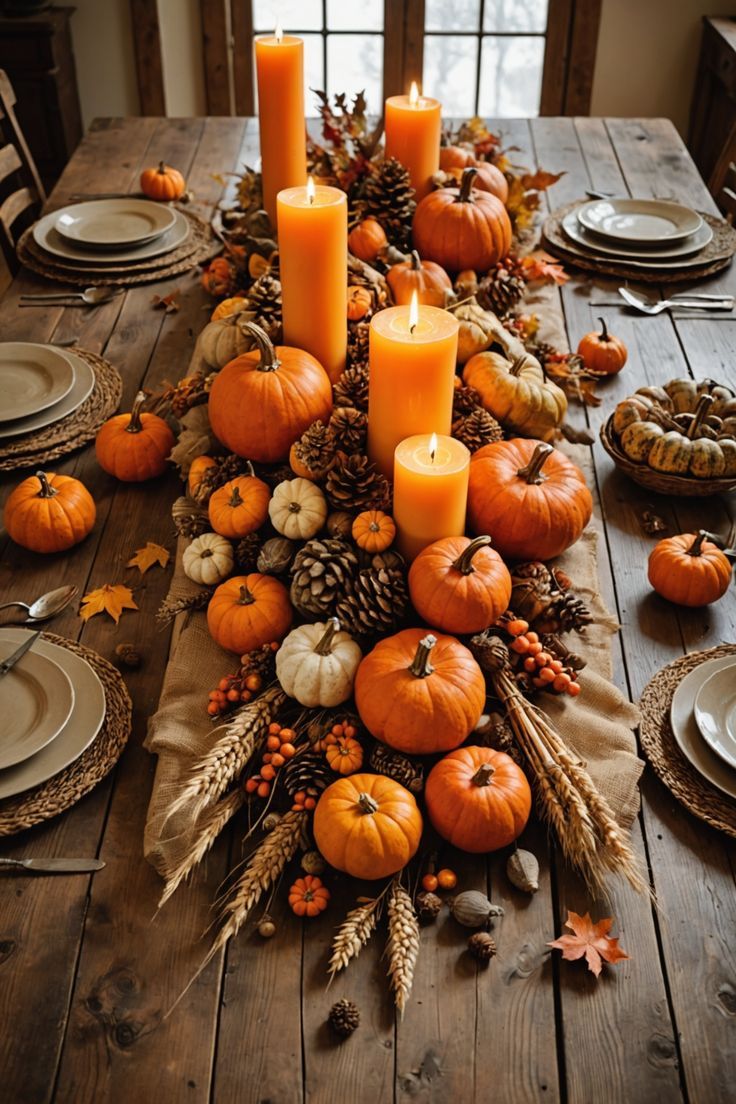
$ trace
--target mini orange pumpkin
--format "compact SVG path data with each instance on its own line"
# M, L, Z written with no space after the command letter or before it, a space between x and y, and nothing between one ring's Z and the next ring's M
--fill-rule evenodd
M403 868L417 851L422 833L422 818L413 795L396 781L385 776L362 773L341 778L326 788L318 801L314 816L313 831L317 848L330 865L357 878L372 880L390 876Z
M184 178L178 170L166 165L164 161L160 161L158 167L145 169L142 173L140 179L141 190L148 198L159 201L179 200L186 190L186 183Z
M455 169L463 169L476 164L475 154L473 148L454 145L449 145L440 147L440 158L439 165L441 170L449 172Z
M351 286L348 288L347 311L347 316L350 321L358 321L364 318L371 309L373 302L372 294L368 288L361 286Z
M270 492L268 486L254 475L250 464L250 474L237 477L226 483L211 495L208 506L208 514L213 530L222 536L233 539L239 539L261 527L267 518L270 499Z
M396 527L392 518L387 514L379 510L368 510L359 514L352 523L352 536L359 548L371 553L384 552L392 543L396 534Z
M462 743L475 726L483 710L486 694L484 677L470 651L451 636L435 636L423 629L411 628L380 641L362 661L357 672L354 689L355 699L361 719L374 737L396 749L410 754L427 755L452 749Z
M360 769L363 763L363 751L362 746L357 739L340 736L329 742L326 751L326 758L331 769L342 775L349 775Z
M412 229L414 245L421 255L438 263L450 273L466 269L484 272L508 254L512 236L511 224L504 205L495 195L473 188L473 181L477 171L473 166L463 170L460 188L440 188L424 197L416 208Z
M627 350L625 344L619 339L609 333L604 318L599 318L601 333L594 331L587 334L580 340L577 351L587 370L604 375L612 375L618 373L626 363L627 357Z
M375 260L380 250L389 244L386 235L378 220L369 217L364 219L355 226L348 236L348 249L355 256L362 260L370 263Z
M190 497L194 497L201 483L205 472L211 468L217 466L216 459L204 454L195 458L190 465L187 481L187 487Z
M283 638L290 627L292 619L292 609L286 587L273 577L252 573L246 576L233 577L216 588L207 608L207 623L210 634L217 644L231 652L242 654Z
M72 477L39 471L16 486L8 498L4 507L3 522L9 536L20 546L34 552L47 553L63 551L82 541L93 528L96 517L96 507L91 495L80 481Z
M712 542L707 540L705 531L701 530L696 534L682 534L661 540L650 554L648 566L648 578L653 588L663 597L672 602L689 607L704 606L721 598L727 591L730 583L732 569L728 557Z
M247 304L247 299L241 295L225 298L216 306L211 315L210 321L218 321L234 314L245 308Z
M312 875L307 875L302 878L298 878L289 890L288 902L292 910L297 916L312 918L318 915L327 908L330 897L330 892L323 884L320 878Z
M438 834L461 850L472 853L482 853L499 849L513 842L525 828L531 809L531 789L524 773L508 755L483 747L469 746L452 752L437 763L428 776L425 788L425 800L430 819Z
M416 557L410 569L408 579L412 603L425 622L446 632L459 634L479 632L493 624L508 607L512 589L511 576L498 553L490 547L491 538L484 535L471 540L466 536L444 538L428 546Z
M231 296L236 286L236 269L230 260L222 255L213 259L203 271L201 277L202 286L211 295L216 297Z
M172 431L163 419L152 413L142 413L141 408L146 398L142 390L136 397L131 413L113 416L102 427L97 435L95 446L97 459L103 470L122 481L131 482L140 482L159 476L166 470L166 463L175 441Z
M414 250L408 260L394 265L390 268L386 277L393 296L394 302L398 305L406 305L411 302L412 296L416 291L419 303L444 308L447 301L447 293L452 291L452 282L442 267L432 261L422 261L418 252Z

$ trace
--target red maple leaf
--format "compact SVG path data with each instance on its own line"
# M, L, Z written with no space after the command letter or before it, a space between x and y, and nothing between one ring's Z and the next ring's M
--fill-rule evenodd
M575 935L565 935L556 940L549 942L548 946L561 950L563 958L567 960L574 960L585 957L589 969L596 977L600 976L603 961L613 964L630 957L619 947L618 939L607 935L614 923L613 918L604 918L596 923L592 921L589 912L582 917L569 910L566 925Z

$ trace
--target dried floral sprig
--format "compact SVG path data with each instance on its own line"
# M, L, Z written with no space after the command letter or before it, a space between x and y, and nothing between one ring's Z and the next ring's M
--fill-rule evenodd
M388 902L388 919L389 935L386 947L386 953L388 957L388 971L394 993L394 1001L399 1013L403 1016L407 1000L411 992L420 942L420 932L418 919L409 893L402 886L398 878L392 881Z
M191 612L205 608L208 604L214 592L215 587L206 587L193 594L175 598L167 597L156 612L156 620L163 628L177 617L180 613Z
M225 826L246 801L244 789L237 788L210 808L206 809L194 827L192 844L184 857L176 866L165 871L165 887L158 904L159 909L165 904L182 882L198 864L211 847Z

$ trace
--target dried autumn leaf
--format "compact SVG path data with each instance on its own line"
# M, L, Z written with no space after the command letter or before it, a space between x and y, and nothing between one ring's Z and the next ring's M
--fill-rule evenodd
M541 280L547 280L559 286L567 282L570 277L564 270L561 263L544 251L537 251L523 258L522 263L528 281Z
M570 961L585 957L589 969L596 977L600 976L603 961L613 964L630 957L619 946L617 938L611 937L607 934L613 925L613 918L604 918L594 924L588 912L583 917L569 910L565 926L575 934L561 936L559 939L549 942L548 946L561 950L563 958Z
M176 312L180 309L180 304L178 300L179 293L179 289L175 289L171 293L162 297L154 295L151 300L153 307L163 309L168 314Z
M101 587L88 593L83 596L79 615L85 622L97 614L105 612L109 614L117 624L124 609L138 610L130 589L126 586L121 584L115 585L106 584Z
M537 169L535 173L522 175L521 179L521 183L525 190L544 191L561 179L565 172L556 173L551 173L541 169Z
M127 567L138 567L142 575L145 574L147 570L157 563L162 567L166 566L170 558L170 553L164 548L158 544L149 541L143 548L136 550L135 554L127 563Z

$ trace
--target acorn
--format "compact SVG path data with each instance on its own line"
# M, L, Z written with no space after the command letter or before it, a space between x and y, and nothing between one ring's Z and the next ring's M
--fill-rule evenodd
M262 938L267 939L272 938L276 933L276 925L270 916L266 913L259 923L257 929L258 933Z

